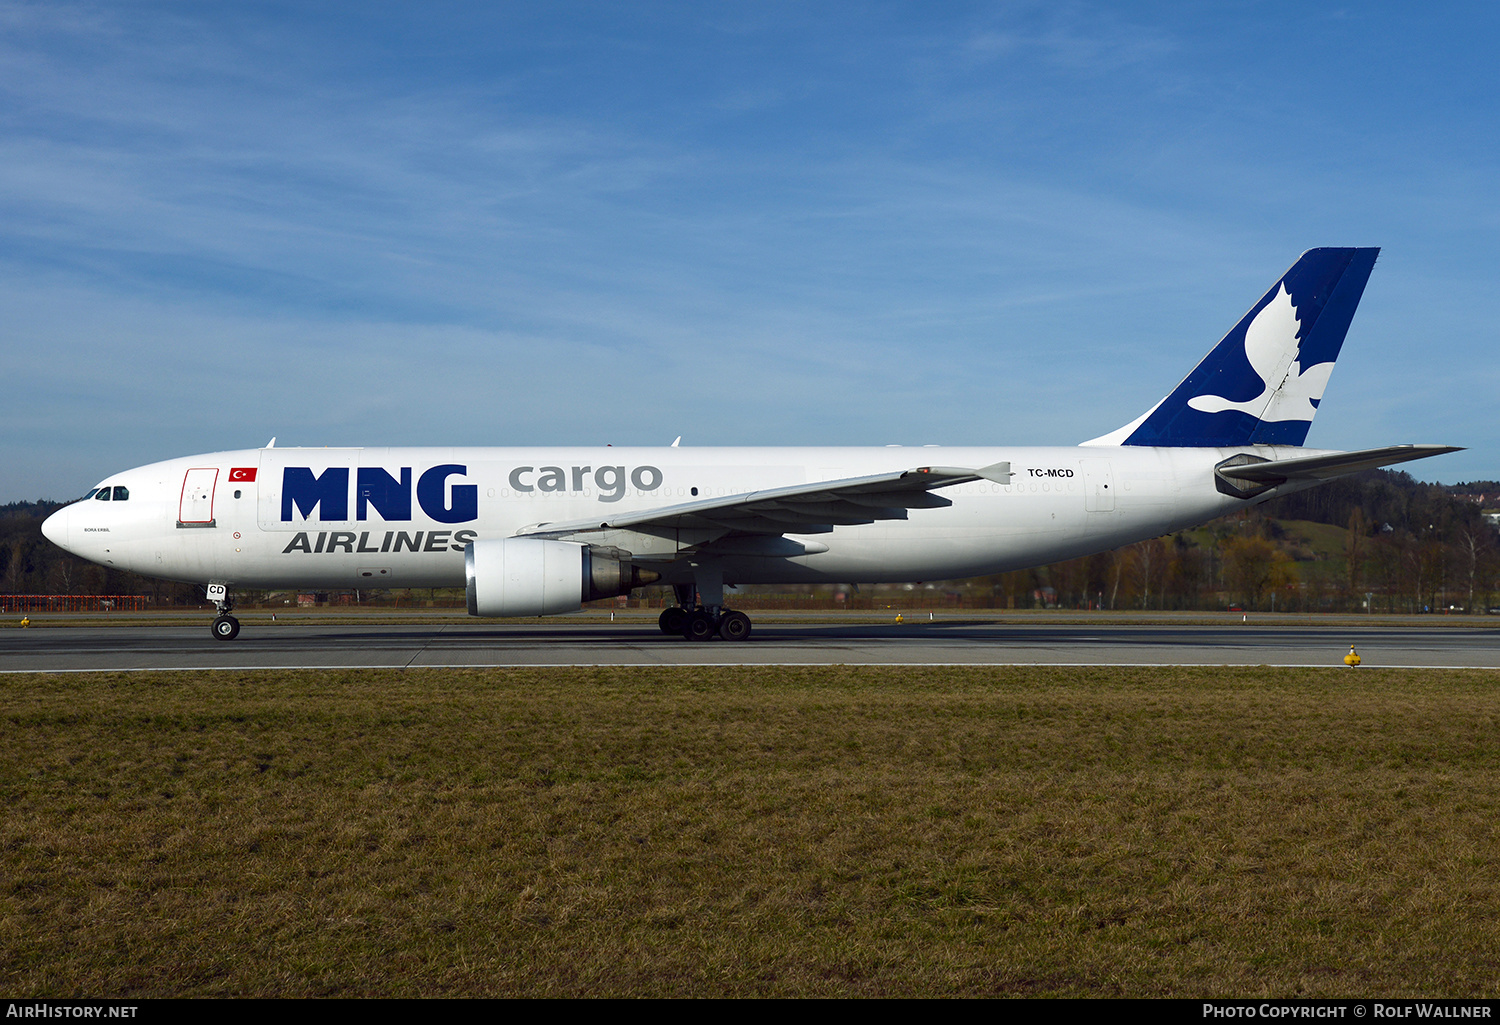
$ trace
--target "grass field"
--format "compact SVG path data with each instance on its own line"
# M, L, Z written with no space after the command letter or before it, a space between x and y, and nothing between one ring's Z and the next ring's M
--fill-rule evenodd
M1500 673L1473 671L1207 669L627 669L18 675L0 679L0 989L11 995L539 996L624 995L1495 996L1500 993Z

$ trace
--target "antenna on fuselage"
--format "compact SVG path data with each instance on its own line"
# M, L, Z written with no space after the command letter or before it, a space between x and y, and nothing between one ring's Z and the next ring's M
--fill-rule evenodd
M678 448L683 437L679 436L672 442L670 447Z
M276 441L276 437L273 436L270 440L264 448L271 449L275 448Z

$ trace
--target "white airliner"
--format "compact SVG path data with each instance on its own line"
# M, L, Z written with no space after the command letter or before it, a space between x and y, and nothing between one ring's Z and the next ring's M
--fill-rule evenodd
M748 638L750 619L723 606L725 584L940 580L1019 569L1098 552L1200 523L1356 471L1458 450L1451 446L1405 445L1346 453L1301 448L1379 249L1322 247L1303 254L1177 388L1131 424L1078 446L1041 448L277 448L273 446L175 459L115 474L44 522L44 535L76 556L146 575L205 584L218 609L212 635L228 641L240 632L232 611L232 588L467 587L468 610L477 617L561 614L656 581L673 585L680 605L662 613L660 628L695 640Z

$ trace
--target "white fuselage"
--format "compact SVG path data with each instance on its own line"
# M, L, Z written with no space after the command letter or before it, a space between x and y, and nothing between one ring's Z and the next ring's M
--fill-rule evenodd
M56 512L44 528L50 539L82 558L155 577L256 588L453 587L465 585L464 547L469 541L508 537L540 523L574 521L812 482L859 477L932 464L979 467L1009 461L1010 485L985 480L935 489L952 507L910 510L908 518L786 536L807 542L811 554L793 556L727 546L718 558L725 583L926 581L1002 572L1089 554L1203 522L1251 503L1216 490L1213 465L1244 451L1269 458L1316 455L1310 450L1245 445L1237 448L1056 447L1042 448L276 448L224 452L164 461L113 475L101 485L127 489L128 500L80 501ZM691 547L703 539L689 536L626 539L605 533L596 542L618 545L669 583L692 580Z

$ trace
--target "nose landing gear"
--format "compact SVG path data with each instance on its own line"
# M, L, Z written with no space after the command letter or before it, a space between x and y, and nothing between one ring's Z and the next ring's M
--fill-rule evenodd
M218 614L211 626L211 633L214 638L221 641L233 640L240 631L239 621L230 614L233 608L233 600L228 594L226 584L209 584L206 590L208 599L215 603Z

